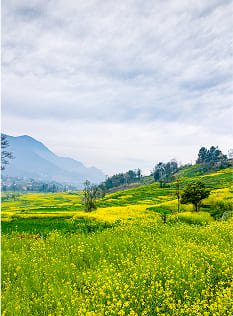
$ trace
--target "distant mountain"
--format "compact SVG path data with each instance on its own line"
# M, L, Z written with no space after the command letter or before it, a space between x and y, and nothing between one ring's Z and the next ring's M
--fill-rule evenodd
M6 175L14 177L27 177L44 181L54 181L66 184L71 184L81 188L84 181L88 180L94 183L98 183L104 180L105 177L102 171L94 167L85 167L82 163L71 158L63 157L58 156L51 151L42 143L31 137L26 135L15 137L6 135L9 144L8 151L12 152L15 158L10 160L8 165L6 166L6 170L3 171L3 175Z

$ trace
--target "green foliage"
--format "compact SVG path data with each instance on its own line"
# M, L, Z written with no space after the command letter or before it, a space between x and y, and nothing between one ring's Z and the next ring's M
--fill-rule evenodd
M86 212L90 212L95 209L97 208L96 201L97 199L100 195L102 191L100 193L100 188L99 188L95 185L91 184L87 179L84 183L84 191L83 189L84 196L84 200L85 210Z
M212 203L210 212L212 216L216 219L218 219L222 218L223 214L226 212L231 212L232 210L232 200L217 200L216 203L213 204Z
M154 180L155 182L159 181L160 183L160 187L165 187L164 183L165 184L170 181L171 181L172 175L178 171L178 164L176 160L174 159L173 158L170 162L166 163L159 162L154 168L153 172Z
M220 149L219 151L218 145L217 147L211 146L209 150L207 148L203 147L199 150L198 156L197 163L202 163L200 164L206 163L207 165L209 164L210 166L216 164L224 164L225 161L226 163L227 157L227 156L222 153Z
M113 227L112 224L95 221L94 219L82 218L71 219L57 218L43 218L39 219L33 218L15 218L9 222L2 222L1 226L1 230L3 234L10 234L14 232L19 235L22 234L34 234L34 235L38 234L46 238L48 234L54 231L63 234L76 234L85 233L83 234L91 233L99 231L103 231L104 229Z
M195 211L198 211L201 201L209 196L210 192L210 190L205 188L205 184L203 182L199 181L195 182L193 182L189 183L182 193L181 196L181 204L184 204L191 203L194 205L195 209Z
M233 210L229 211L227 211L223 213L222 218L222 220L227 221L225 220L233 219Z
M167 215L168 215L172 213L171 210L167 209L168 208L164 208L157 206L158 207L154 206L156 207L151 207L147 208L147 210L156 212L156 213L160 214L161 217L164 223L166 223L167 219Z
M165 215L173 213L171 211L171 210L163 208L159 206L154 206L152 207L148 207L147 210L150 210L156 212L156 213L165 214Z
M177 174L177 176L182 177L186 177L190 178L203 175L207 173L209 171L201 164L197 164L195 165L188 165L182 166L179 170Z
M140 169L136 169L138 170L129 170L128 172L124 173L120 173L107 178L99 187L102 189L109 190L112 188L115 188L120 186L138 182L142 179L142 173Z
M167 222L170 223L174 223L181 222L189 224L200 225L206 225L211 223L212 221L213 223L213 219L209 213L203 212L194 213L192 212L182 212L184 213L179 213L172 215L167 218Z

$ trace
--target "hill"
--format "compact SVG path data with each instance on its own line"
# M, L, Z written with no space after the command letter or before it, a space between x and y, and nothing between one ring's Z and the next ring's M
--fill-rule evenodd
M168 210L175 214L177 209L176 182L169 183L170 187L161 188L159 183L154 183L147 185L143 185L109 194L97 201L98 208L96 212L87 213L83 212L83 203L81 203L82 192L78 192L56 193L52 195L48 194L24 194L12 199L9 194L3 195L1 199L5 201L2 206L2 219L25 216L34 217L60 217L60 216L69 218L76 214L81 217L101 217L104 221L108 221L113 214L114 218L120 214L124 214L123 217L128 215L133 216L141 214L145 211L154 212L160 212L164 210ZM180 191L190 182L201 180L211 191L210 197L203 202L204 211L209 212L214 215L221 216L225 211L232 210L232 189L233 169L226 168L217 172L207 175L192 177L183 177L180 181ZM182 205L181 212L192 211L192 205Z
M161 188L158 182L147 185L142 185L136 188L132 188L125 190L119 191L115 193L106 195L101 203L107 206L123 206L135 204L145 204L152 205L160 203L166 200L174 200L176 191L176 182L169 183L169 187ZM180 181L180 189L184 188L188 183L192 181L196 181L200 180L205 183L206 187L214 190L228 188L232 186L233 173L233 169L227 168L222 170L209 174L199 176L187 177L183 177ZM192 170L192 166L185 168L186 175L188 171ZM181 175L185 175L184 173Z
M94 167L85 167L82 163L71 158L58 156L51 151L42 143L27 135L16 137L6 135L9 145L8 150L12 152L15 158L11 160L3 174L14 177L26 177L44 181L55 181L64 184L72 184L81 189L83 181L88 180L95 183L103 182L104 176L102 171Z

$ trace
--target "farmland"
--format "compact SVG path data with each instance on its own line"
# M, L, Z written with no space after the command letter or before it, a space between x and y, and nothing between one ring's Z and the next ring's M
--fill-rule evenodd
M193 180L202 180L211 190L210 196L204 201L200 212L194 213L191 205L181 205L181 212L177 214L176 183L172 183L170 187L162 188L156 183L113 193L97 201L98 209L85 214L82 202L82 192L74 192L41 194L37 193L2 196L2 315L140 315L232 315L231 299L232 259L231 255L232 241L232 218L222 220L222 215L230 213L232 209L232 169L225 169L214 174L189 177L184 175L180 181L181 189ZM164 222L162 214L167 214Z

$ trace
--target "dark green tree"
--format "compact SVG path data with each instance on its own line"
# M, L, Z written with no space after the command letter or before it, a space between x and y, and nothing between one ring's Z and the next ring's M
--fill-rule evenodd
M223 154L221 150L217 147L213 146L211 146L209 150L207 148L203 147L199 150L198 157L196 163L206 163L210 165L213 165L217 163L221 163L226 161L227 160L227 156Z
M138 168L136 173L137 175L138 180L141 180L142 176L142 172L141 169Z
M195 211L198 211L200 207L201 203L201 201L209 196L210 192L210 190L206 188L204 183L200 181L194 182L194 181L190 183L189 183L181 195L181 204L185 204L192 203L194 206Z
M198 158L196 162L197 164L199 163L203 163L207 161L208 157L208 152L207 148L203 147L199 150L198 157Z
M157 170L153 173L154 181L157 182L160 178L160 174L158 170Z
M100 186L99 184L99 188L103 189L104 188L107 190L124 185L129 185L127 184L134 183L140 181L142 177L142 173L140 169L136 169L138 170L130 170L125 173L119 173L107 178Z

